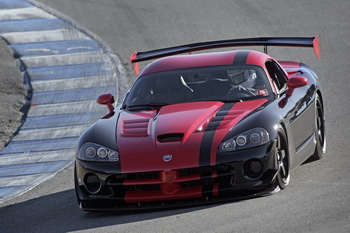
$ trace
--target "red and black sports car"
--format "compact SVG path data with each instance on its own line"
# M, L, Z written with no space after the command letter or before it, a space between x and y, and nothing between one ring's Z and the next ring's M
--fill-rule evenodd
M326 146L323 99L316 73L308 66L300 62L278 61L266 54L268 46L313 47L318 59L320 55L318 37L308 38L257 38L204 42L133 54L131 60L137 72L137 62L158 58L143 69L121 105L114 108L114 97L110 94L102 94L97 101L101 104L106 104L110 112L85 131L80 137L75 164L75 188L80 207L85 210L171 207L216 201L241 199L272 193L284 188L289 184L291 170L307 160L321 159L324 155ZM265 47L265 53L247 50L181 55L176 54L215 48L237 46L256 46L261 45Z

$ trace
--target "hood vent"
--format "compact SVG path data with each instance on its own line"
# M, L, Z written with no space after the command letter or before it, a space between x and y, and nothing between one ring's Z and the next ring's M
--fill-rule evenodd
M246 110L231 110L227 111L220 111L208 122L210 123L205 124L203 128L206 130L214 130L220 127L223 127L228 124L242 114L246 112Z
M128 136L148 136L148 131L149 119L145 118L147 119L143 119L125 120L123 122L123 129L122 131L123 135Z
M184 134L182 133L170 133L172 134L167 134L159 135L158 137L158 141L161 142L168 142L181 141L183 138Z

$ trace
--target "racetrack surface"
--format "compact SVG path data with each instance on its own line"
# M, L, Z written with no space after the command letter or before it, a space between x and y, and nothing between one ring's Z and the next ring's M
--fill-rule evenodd
M76 204L73 186L72 165L53 178L25 194L4 204L0 211L0 232L66 232L70 231L89 232L101 231L106 232L350 232L350 187L349 178L350 164L348 151L350 134L348 128L350 109L348 105L350 84L349 77L350 41L348 40L350 32L350 2L346 0L327 1L323 0L298 1L279 0L211 1L131 0L125 1L101 0L97 1L47 0L39 1L72 18L105 41L126 66L131 52L202 41L261 36L310 36L319 35L321 42L321 61L316 60L311 49L295 48L271 48L268 53L277 59L302 61L314 68L319 75L324 94L327 125L327 153L325 158L319 161L305 164L293 171L290 184L287 189L272 196L230 203L172 210L115 214L111 213L94 214L81 211ZM130 75L132 70L127 66Z

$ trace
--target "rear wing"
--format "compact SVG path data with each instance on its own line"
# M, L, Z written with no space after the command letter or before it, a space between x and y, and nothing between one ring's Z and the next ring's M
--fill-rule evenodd
M264 46L264 52L267 53L267 46L277 46L300 47L313 47L317 59L320 59L320 51L319 40L318 36L314 37L269 37L253 38L235 39L216 41L202 42L178 46L154 50L143 52L135 52L131 55L130 59L131 63L134 63L133 67L137 75L139 73L138 68L138 62L179 54L184 53L190 53L194 51L219 48L229 47L248 46Z

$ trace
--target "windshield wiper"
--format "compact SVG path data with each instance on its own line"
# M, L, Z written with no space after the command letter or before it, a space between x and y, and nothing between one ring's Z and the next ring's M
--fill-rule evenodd
M147 109L156 109L169 104L165 103L153 103L151 104L144 104L134 105L126 106L125 108L134 110Z
M218 100L225 103L236 102L243 102L243 100L241 99L220 99L222 100Z
M200 101L217 101L226 103L235 102L243 102L243 100L241 99L205 99Z

